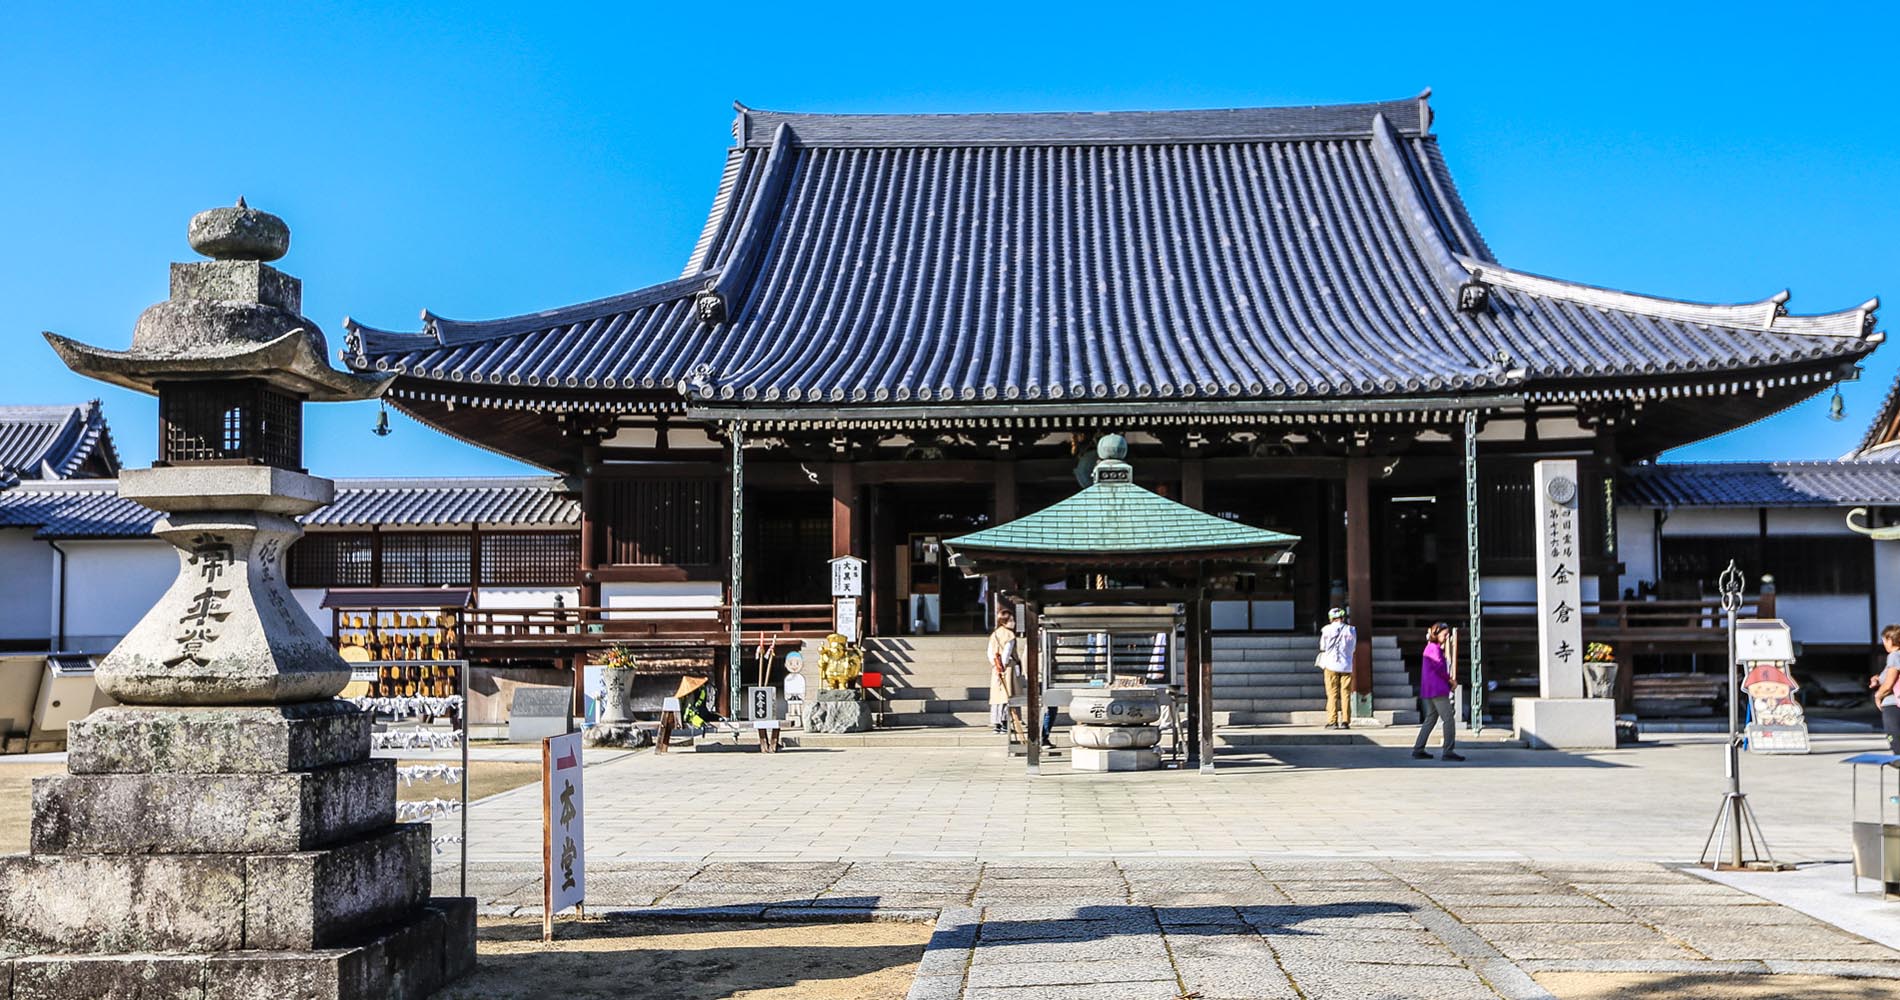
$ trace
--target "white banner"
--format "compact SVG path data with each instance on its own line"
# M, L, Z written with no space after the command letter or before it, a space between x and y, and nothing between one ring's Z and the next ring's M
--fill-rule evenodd
M1582 587L1578 472L1575 460L1545 460L1535 463L1536 508L1538 521L1536 558L1540 697L1548 698L1583 698Z
M584 810L582 772L582 733L546 737L543 742L544 812L544 879L545 891L544 936L551 936L552 919L555 914L582 903L585 896L584 861Z
M854 643L859 641L858 614L858 597L838 597L836 601L835 632L844 636L847 642Z

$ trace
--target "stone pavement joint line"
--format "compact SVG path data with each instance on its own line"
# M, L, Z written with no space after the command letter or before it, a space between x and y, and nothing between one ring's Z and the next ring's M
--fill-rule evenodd
M589 910L611 915L788 920L875 919L936 920L911 991L910 1000L1065 1000L1076 998L1243 1000L1357 1000L1427 996L1439 1000L1554 1000L1532 977L1545 971L1840 975L1900 980L1900 953L1750 894L1653 862L1435 862L1281 858L1254 860L1123 860L729 862L612 862L590 868ZM471 870L471 885L490 914L537 914L541 887L534 871L491 863Z

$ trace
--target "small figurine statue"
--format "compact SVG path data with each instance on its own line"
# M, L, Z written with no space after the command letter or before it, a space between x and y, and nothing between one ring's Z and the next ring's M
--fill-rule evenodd
M846 689L862 672L863 655L861 649L847 641L842 634L832 633L825 638L819 653L820 669L824 688L828 690Z

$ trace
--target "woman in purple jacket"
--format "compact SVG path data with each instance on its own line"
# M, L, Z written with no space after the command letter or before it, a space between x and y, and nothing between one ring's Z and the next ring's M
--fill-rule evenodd
M1439 622L1429 627L1421 664L1419 691L1423 707L1423 716L1412 753L1413 758L1430 759L1425 747L1434 723L1442 721L1442 761L1464 761L1463 757L1455 752L1455 722L1451 704L1451 694L1455 681L1452 671L1456 668L1449 663L1445 651L1451 628L1445 623Z

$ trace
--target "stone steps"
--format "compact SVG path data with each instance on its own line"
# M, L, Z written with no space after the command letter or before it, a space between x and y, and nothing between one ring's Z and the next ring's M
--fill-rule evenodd
M986 708L982 711L883 713L880 718L884 727L908 727L927 726L951 728L990 727L990 717Z
M1327 715L1323 710L1273 710L1269 711L1215 711L1216 727L1267 725L1288 725L1314 727L1323 726ZM1416 725L1419 720L1418 713L1411 709L1375 709L1371 718L1380 726ZM1354 717L1355 725L1361 724L1363 717Z
M989 704L987 699L946 699L891 697L884 701L883 710L885 714L987 712Z

